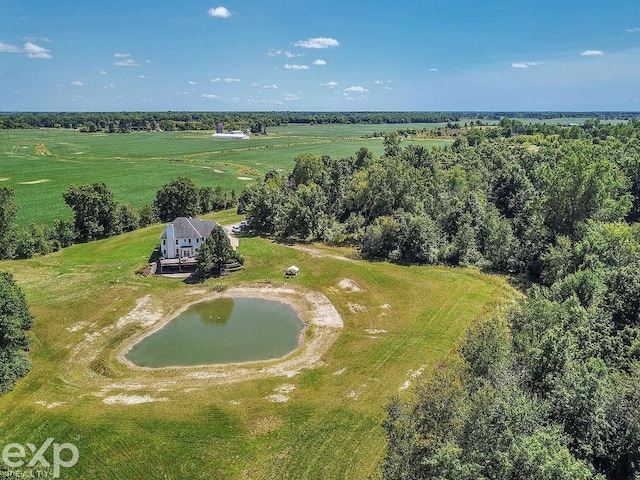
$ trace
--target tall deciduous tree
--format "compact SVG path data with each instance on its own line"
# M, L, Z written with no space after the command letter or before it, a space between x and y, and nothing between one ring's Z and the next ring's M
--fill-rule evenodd
M14 193L13 189L3 186L0 190L0 258L11 258L13 254L15 245L15 236L17 228L14 223L17 213L17 205L15 201Z
M75 232L78 239L83 242L107 237L121 233L121 226L118 205L113 194L103 182L79 186L72 185L63 194L64 201L74 210L74 220Z
M200 207L198 188L190 178L184 177L179 177L166 184L157 191L154 206L155 215L163 222L172 221L179 216L192 217L199 213Z

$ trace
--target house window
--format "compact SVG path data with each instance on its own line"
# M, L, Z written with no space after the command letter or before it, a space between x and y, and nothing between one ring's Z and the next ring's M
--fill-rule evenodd
M163 256L167 257L166 256L167 254L167 250L165 248L163 251Z
M193 239L189 238L188 241L189 244L193 243L190 241Z
M163 246L167 245L166 244L166 239L163 239Z
M178 239L177 238L175 242L177 246L179 243Z

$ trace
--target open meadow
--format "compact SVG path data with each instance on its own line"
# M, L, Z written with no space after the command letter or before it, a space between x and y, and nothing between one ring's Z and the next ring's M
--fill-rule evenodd
M165 478L169 479L276 478L280 479L377 478L385 447L384 408L392 395L409 396L409 386L448 358L467 327L513 299L513 292L503 279L468 269L437 267L409 267L359 260L350 249L310 245L301 250L256 237L241 237L239 250L245 257L245 269L229 276L193 284L177 279L157 276L146 278L137 274L156 246L163 226L156 225L108 239L70 247L50 255L19 261L0 262L0 270L11 272L25 293L36 322L31 333L33 370L0 400L0 445L18 440L39 445L48 438L77 445L80 457L76 466L63 470L63 478L88 479ZM196 367L143 371L131 369L116 359L129 340L178 310L182 305L228 287L257 284L264 288L285 287L302 292L318 292L326 296L341 316L344 325L321 356L302 368L277 369L278 361L247 366L255 374L245 375L235 367ZM303 347L286 357L292 366L317 333L312 326L306 332ZM233 211L225 211L211 216L226 225L240 220ZM293 263L302 271L297 278L285 279L282 272ZM144 135L118 137L136 143ZM65 148L69 156L76 146ZM153 162L156 157L138 160Z
M424 128L423 124L398 125L294 125L268 129L268 136L252 136L248 141L213 140L209 131L176 132L144 132L124 134L81 133L77 131L53 129L5 130L0 133L0 185L14 188L18 211L17 223L23 226L34 223L51 225L56 219L72 218L72 210L63 202L62 193L70 186L104 181L119 203L128 203L137 208L153 202L157 190L176 176L190 176L198 186L220 186L228 192L234 189L239 193L247 183L271 170L292 170L294 158L303 152L340 158L354 155L361 146L367 147L377 156L383 152L382 138L368 138L373 132L390 131L400 128ZM448 144L444 141L415 140L424 145Z

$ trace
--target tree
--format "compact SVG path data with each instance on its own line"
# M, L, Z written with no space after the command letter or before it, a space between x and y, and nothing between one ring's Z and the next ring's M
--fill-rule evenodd
M6 187L0 187L0 259L12 257L15 245L15 237L17 228L14 223L17 213L18 208L16 203L13 189Z
M229 238L224 230L220 225L215 225L210 235L204 242L200 248L197 259L196 273L202 278L214 275L219 274L223 264L233 261L241 261L240 256L232 249Z
M104 238L121 233L121 227L118 207L113 194L103 182L79 186L72 185L63 194L64 201L74 210L74 224L76 237L82 242L86 242L100 238Z
M29 342L26 333L32 326L33 318L28 309L24 295L13 279L12 275L0 272L0 394L5 393L13 387L17 380L27 374L31 366L28 357L28 350Z
M294 159L295 165L291 176L296 187L300 185L307 185L311 183L315 183L321 185L325 184L325 179L326 173L322 159L310 153L304 153L299 155Z
M292 236L296 236L303 240L321 240L330 222L326 212L327 208L327 199L323 190L316 184L312 182L308 184L301 184L295 193L289 196L288 200L283 209L282 214L278 219L277 231L278 235L287 238Z
M579 224L589 219L612 222L623 219L631 209L632 203L629 194L625 192L626 180L622 172L607 156L609 152L589 144L575 143L556 152L559 157L554 166L549 160L540 168L538 174L542 185L541 189L544 194L544 210L546 214L546 223L554 233L572 236Z
M179 177L166 184L157 191L153 207L155 215L163 222L172 221L179 216L192 217L198 214L200 207L198 188L190 178L184 177Z
M146 226L151 225L157 222L157 218L154 213L152 205L146 204L140 209L139 214L139 225L141 228Z
M124 204L119 206L118 212L119 216L119 220L123 232L128 232L136 230L140 225L140 218L138 213L133 206L128 204Z

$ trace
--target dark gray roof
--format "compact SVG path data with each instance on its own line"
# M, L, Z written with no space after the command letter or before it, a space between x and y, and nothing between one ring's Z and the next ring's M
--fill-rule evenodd
M214 226L218 225L217 222L211 220L203 221L194 217L177 217L172 223L174 230L174 238L199 238L206 239L210 234ZM166 227L159 239L167 239Z

